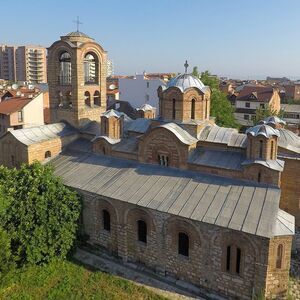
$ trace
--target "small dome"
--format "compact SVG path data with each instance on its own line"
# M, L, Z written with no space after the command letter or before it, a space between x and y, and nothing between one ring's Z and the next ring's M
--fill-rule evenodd
M189 88L191 88L195 87L202 91L203 92L205 91L207 87L196 77L190 74L181 74L171 79L170 80L167 84L167 88L173 87L177 87L178 88L183 92Z
M275 129L268 125L262 124L261 125L257 125L246 130L246 134L250 134L255 137L261 135L267 137L265 138L270 138L271 136L275 136L280 137L280 132L276 129Z
M282 125L286 125L286 122L279 118L280 117L274 116L270 116L266 118L261 122L268 125L275 125L279 124Z
M143 105L137 108L136 110L146 111L150 111L156 109L149 104L143 104Z

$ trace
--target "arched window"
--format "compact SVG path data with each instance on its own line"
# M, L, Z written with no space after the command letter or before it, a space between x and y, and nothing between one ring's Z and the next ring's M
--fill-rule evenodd
M241 270L242 252L242 251L240 248L233 245L230 245L226 247L226 266L225 270L228 272L235 274L240 274Z
M176 119L176 99L173 99L172 102L172 118L175 119Z
M103 118L103 132L104 130L103 134L106 135L108 135L107 130L107 124L108 120L105 118Z
M272 160L275 159L274 154L274 141L271 141L271 157L270 157Z
M191 119L195 119L195 99L192 99L191 104Z
M95 91L94 94L94 105L101 106L100 97L100 92L99 91Z
M65 51L66 52L61 53L59 60L60 62L60 72L59 79L60 85L70 85L71 83L71 57L69 53Z
M189 239L188 235L182 232L181 231L178 235L178 254L180 254L188 257L189 255Z
M158 154L158 163L163 166L169 166L169 157L166 155L162 154Z
M87 53L84 58L84 80L85 84L97 84L98 82L98 61L96 55L95 55L92 53Z
M48 158L52 157L51 156L51 151L46 151L45 154L45 159Z
M208 105L208 100L206 97L206 101L205 114L205 119L207 119L209 114L208 108L209 110Z
M146 243L147 243L147 226L146 222L142 220L138 220L137 224L138 226L138 241L140 241Z
M261 139L259 142L259 158L262 158L263 156L263 142Z
M84 93L85 103L87 106L91 106L91 104L90 93L87 91Z
M108 231L110 231L111 227L110 220L110 215L108 211L107 210L103 210L102 212L103 218L103 228Z
M259 172L258 175L258 180L257 180L260 184L261 180L261 172Z
M105 155L106 154L106 150L104 146L102 149L103 154Z
M282 265L283 251L283 246L281 243L280 246L279 244L277 248L276 263L276 268L281 269Z

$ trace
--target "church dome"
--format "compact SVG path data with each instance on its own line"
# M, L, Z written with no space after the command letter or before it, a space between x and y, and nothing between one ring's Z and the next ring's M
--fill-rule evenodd
M70 37L81 37L90 38L89 36L82 32L78 31L73 31L75 32L71 32L65 35L65 36Z
M201 82L201 80L194 76L190 74L181 74L171 79L170 80L167 84L167 88L173 87L177 87L178 88L183 92L189 88L191 88L195 87L204 92L207 87Z

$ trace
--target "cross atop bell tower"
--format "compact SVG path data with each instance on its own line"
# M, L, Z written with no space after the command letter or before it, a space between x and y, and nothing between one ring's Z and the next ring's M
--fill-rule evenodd
M81 21L80 23L79 16L76 17L78 18L74 21L72 21L76 24L77 32L79 32L79 26L83 24Z

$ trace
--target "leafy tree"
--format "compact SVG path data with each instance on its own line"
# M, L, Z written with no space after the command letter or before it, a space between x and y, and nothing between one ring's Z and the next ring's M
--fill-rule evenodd
M207 71L201 73L201 77L196 66L195 68L194 66L192 74L197 77L202 81L204 85L209 86L211 90L211 110L210 112L211 116L215 117L216 124L220 126L238 128L239 126L234 117L234 109L231 104L227 98L226 94L222 92L219 88L219 80L217 77L213 76Z
M4 229L0 227L0 274L8 271L14 265L12 256L11 251L11 240L8 234Z
M0 167L0 187L2 187L4 196L0 204L0 225L8 234L11 239L11 245L12 255L17 259L19 264L28 263L38 264L48 262L54 258L58 257L65 258L72 247L77 231L77 222L79 218L81 205L80 200L76 193L65 187L60 178L54 176L52 167L48 165L44 166L37 162L30 165L22 165L20 169L14 169L10 170L4 167Z

